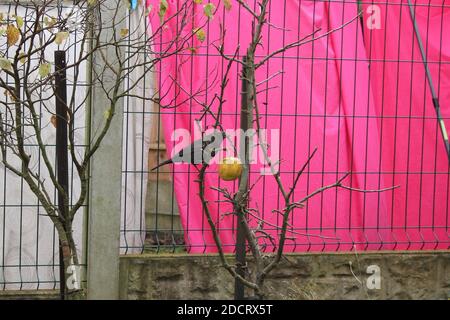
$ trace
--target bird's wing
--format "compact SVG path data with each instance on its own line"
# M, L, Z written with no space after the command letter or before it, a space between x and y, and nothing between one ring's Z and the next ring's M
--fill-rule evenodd
M215 131L215 132L205 135L200 139L195 140L193 143L186 147L181 150L172 158L173 162L183 162L196 164L200 164L204 162L208 163L213 157L210 153L217 153L217 151L220 147L223 141L223 133L219 131Z

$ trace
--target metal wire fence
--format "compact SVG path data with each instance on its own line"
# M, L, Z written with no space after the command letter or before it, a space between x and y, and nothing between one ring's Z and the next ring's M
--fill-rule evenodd
M269 25L264 34L264 47L256 57L263 58L294 34L294 39L314 30L312 26L320 24L324 32L345 24L361 10L363 14L347 26L302 49L297 48L273 57L260 75L263 101L277 100L275 107L265 109L260 119L265 125L280 131L280 174L290 179L316 146L321 156L306 170L299 193L310 193L316 187L337 179L351 169L351 186L371 188L399 185L401 190L385 194L364 194L355 205L356 195L335 191L319 196L291 220L293 236L285 251L329 251L352 250L356 244L361 250L408 249L446 249L450 248L449 227L450 169L440 120L450 128L450 54L446 36L450 31L450 3L446 1L414 1L412 15L407 1L297 1L294 7L290 0L270 1ZM165 141L173 129L183 125L183 119L191 125L204 114L192 108L161 108L157 104L127 100L123 112L124 133L121 253L149 252L154 253L211 252L216 245L210 236L207 222L190 203L195 201L195 180L198 173L193 166L165 167L157 171L149 170L169 156L176 141ZM0 165L0 289L54 289L58 287L58 243L56 231L46 219L42 206L29 193L21 179L13 177ZM179 70L175 74L193 83L199 79L210 84L223 74L224 62L213 45L215 38L205 25L206 37L197 51L193 42L188 50L175 54L169 68ZM221 6L214 19L222 21L237 42L243 44L250 25L241 8L235 3L232 19ZM231 106L222 113L228 124L239 125L240 85L240 66L236 64L230 81L233 85L228 97ZM263 211L278 209L269 205L281 197L274 189L269 176L262 176L254 198ZM143 95L164 92L164 66L160 66L145 81ZM219 231L231 236L224 245L232 253L236 243L236 224L234 216L229 223L221 224L221 205L217 202ZM49 131L47 149L54 148L50 114L41 106L42 129ZM31 140L27 144L38 172L44 171L41 156ZM206 102L213 97L215 85L209 85L210 93L201 95ZM11 5L1 3L0 12L12 14ZM32 16L24 4L25 26ZM266 224L263 230L276 234L277 228ZM85 148L84 136L80 136L76 148ZM80 96L88 83L78 80ZM84 129L86 123L83 116L74 120ZM164 41L156 41L153 48L156 54ZM202 119L205 127L214 120L207 116ZM72 46L67 55L75 57L77 48ZM259 178L259 168L252 168L251 175ZM440 117L435 113L436 101L441 109ZM343 77L344 70L350 71L354 76ZM70 185L77 183L72 172ZM146 22L144 28L150 32L150 24ZM417 20L417 34L412 16ZM431 71L428 79L425 66ZM273 250L273 246L267 245L267 251ZM79 225L85 219L80 215ZM224 186L218 180L216 186Z
M268 18L269 26L263 35L264 46L256 58L263 58L278 45L287 43L288 34L297 39L317 25L325 32L347 23L361 11L361 16L347 26L308 46L287 51L274 57L258 80L272 79L274 66L277 71L275 84L267 84L262 100L267 102L273 96L277 96L276 108L267 108L260 120L266 125L275 123L281 137L280 176L292 177L315 146L322 155L307 170L301 192L308 192L351 171L350 184L367 189L398 185L403 190L381 194L354 195L330 190L331 195L321 195L303 209L302 217L294 216L292 230L295 234L286 247L286 251L334 251L359 249L364 250L412 249L449 249L449 166L447 129L450 125L450 103L449 86L450 64L446 34L450 29L450 3L444 1L300 1L295 5L290 1L271 2ZM188 205L194 203L197 172L193 166L170 166L157 171L142 170L141 175L148 174L147 193L141 204L145 209L145 229L126 231L146 234L144 248L122 246L123 251L138 250L145 252L214 252L215 243L210 236L207 221L197 215L198 207ZM206 38L198 50L192 42L191 49L176 54L170 66L164 65L155 71L154 90L177 102L177 92L166 93L167 70L172 70L171 79L189 79L179 91L193 89L189 84L200 80L211 84L223 75L224 61L215 48L217 36L209 33L209 23L205 28ZM148 158L149 169L168 158L176 142L164 140L169 131L201 118L206 127L213 120L194 108L159 108L142 110L152 119ZM251 27L249 20L245 20L244 10L235 4L232 10L237 11L232 16L219 5L215 16L235 41L245 47L245 35ZM231 94L227 98L233 106L226 109L222 115L238 128L239 121L240 87L239 66L234 66ZM280 195L271 189L270 176L265 176L258 183L262 185L254 197L262 208ZM231 240L223 244L231 253L235 246L236 223L221 224L222 212L218 209L217 221L219 232L231 234ZM212 84L201 98L207 105L217 87ZM277 228L265 225L264 230L276 234ZM353 152L347 165L341 155ZM123 175L137 174L125 166ZM259 168L253 168L250 175L259 176ZM177 23L173 24L172 34L176 34ZM155 43L155 52L164 43ZM164 126L171 127L163 135ZM353 74L344 75L346 68ZM125 117L132 115L125 109ZM303 30L309 21L309 30ZM238 59L245 53L241 49ZM188 177L181 181L181 174ZM292 165L283 165L284 160Z
M59 285L60 264L58 235L44 208L23 178L19 177L5 167L2 162L0 166L0 174L2 181L0 188L0 290L57 289ZM55 98L51 85L41 87L37 90L35 107L40 117L39 127L49 160L50 164L54 169L57 159L56 149ZM19 16L22 20L23 31L35 24L35 5L31 2L18 3L9 1L1 1L0 6L2 34L0 40L1 53L7 53L1 58L12 58L15 54L13 46L7 45L7 37L5 31L8 25L15 24ZM35 134L25 124L24 129L24 146L31 159L29 165L33 173L43 180L53 203L57 203L57 191L50 182L50 176ZM67 72L67 89L69 100L73 96L77 106L84 101L86 94L86 64L82 63L79 77L75 77L73 69ZM74 149L82 155L86 147L85 134L85 113L73 111L74 135ZM47 61L53 64L55 50L65 50L67 63L73 63L81 49L79 45L67 46L54 44L48 47L44 54ZM83 251L85 247L82 231L85 220L84 205L74 222L74 236L78 244L79 253L85 258ZM71 207L74 203L79 193L80 182L75 167L69 164L68 183ZM45 20L69 13L73 9L72 2L49 3ZM8 123L10 114L6 107L13 99L5 91L0 95L2 120L2 126ZM5 154L10 165L20 168L22 161L8 148ZM4 84L13 86L15 79L1 71L0 76ZM28 111L22 115L24 123L28 123L31 115ZM31 69L39 65L40 61L29 59ZM70 36L75 38L82 33L73 32ZM77 43L76 39L71 39L67 43ZM43 17L40 25L47 25ZM80 264L85 265L83 259ZM33 79L27 79L32 83ZM21 94L25 94L24 88Z

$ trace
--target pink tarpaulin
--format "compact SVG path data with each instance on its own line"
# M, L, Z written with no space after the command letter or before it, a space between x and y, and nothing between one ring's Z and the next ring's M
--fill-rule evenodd
M394 226L404 227L405 199L413 199L408 209L413 213L421 209L422 224L433 218L444 227L448 190L443 182L436 183L439 175L410 175L407 185L402 180L405 174L392 175L393 163L398 163L395 172L405 172L405 156L412 153L397 141L397 158L395 162L389 156L393 154L393 124L379 118L383 107L395 112L395 92L385 90L384 97L381 101L378 87L383 76L381 68L374 63L369 64L367 54L372 58L380 53L376 48L382 48L383 37L371 36L372 51L367 53L368 40L364 39L355 3L286 0L270 2L269 24L263 32L262 43L257 52L258 60L270 53L315 32L318 39L276 56L257 71L257 82L261 82L258 102L261 107L263 128L278 130L279 136L269 130L269 141L273 155L279 153L281 178L287 188L292 185L296 171L300 169L314 148L319 149L293 194L297 201L322 186L333 183L347 172L354 172L343 183L354 188L376 189L402 183L401 189L381 193L361 193L331 189L309 200L304 209L295 209L290 222L293 231L286 246L286 251L325 250L351 250L354 243L360 249L390 248L397 232ZM219 56L216 48L221 42L222 30L226 30L224 43L225 53L232 56L238 45L240 55L244 55L251 38L251 16L235 2L230 12L222 8L221 1L210 1L219 8L214 17L203 28L206 37L202 43L198 37L172 43L177 33L187 34L205 23L203 4L194 4L188 16L175 15L177 7L192 1L168 1L167 26L160 30L159 1L150 0L154 10L149 16L156 34L155 51L163 51L184 48L181 52L166 59L157 67L161 104L167 107L162 110L162 118L169 155L177 141L171 140L174 129L184 128L193 133L197 128L195 122L202 114L202 104L211 105L215 111L219 102L214 98L220 91L220 81L228 62ZM173 165L175 191L187 243L191 252L215 252L214 243L198 196L197 170L191 165ZM251 183L256 182L249 204L259 212L259 218L267 222L264 229L276 239L278 233L275 227L281 223L281 216L275 211L283 208L282 198L273 177L269 175L260 178L261 163L251 166ZM207 197L222 240L228 252L234 250L236 222L231 215L225 215L232 210L212 187L225 187L232 191L236 190L237 183L220 181L216 172L217 166L211 165L207 175ZM234 63L229 76L230 80L226 89L222 123L226 129L239 129L240 83L239 76L241 65ZM429 121L432 132L428 135L431 161L427 170L433 172L438 168L448 180L448 166L442 154L438 153L439 168L434 166L434 150L443 147L436 143L436 119ZM418 209L419 193L411 193L418 178L422 180L422 188L427 190ZM411 127L397 127L397 137L409 128L421 136L423 126L418 124ZM420 156L410 157L409 169L420 170ZM424 92L423 65L417 63L417 76L421 72L420 87ZM213 124L212 117L204 117L201 122L204 129ZM411 144L416 149L423 139L411 135ZM269 249L273 248L270 241L262 239ZM275 141L279 142L280 150L274 150ZM402 84L408 86L410 76ZM448 90L448 72L441 77L446 77ZM426 114L432 115L432 105ZM418 105L424 107L423 97ZM411 227L415 221L407 221ZM436 210L431 211L434 202ZM395 86L395 78L390 86ZM408 122L402 119L398 123Z
M370 5L364 5L366 52L371 61L370 78L377 116L381 117L379 123L382 153L382 167L385 183L402 186L394 194L386 193L387 210L390 216L389 225L395 227L395 240L404 243L396 248L434 248L440 240L440 248L449 248L448 224L449 212L449 163L446 151L436 117L429 85L426 79L425 70L407 1L396 1L375 1ZM426 54L434 86L438 94L441 110L447 130L450 126L450 42L446 40L450 32L450 1L413 1L417 24Z

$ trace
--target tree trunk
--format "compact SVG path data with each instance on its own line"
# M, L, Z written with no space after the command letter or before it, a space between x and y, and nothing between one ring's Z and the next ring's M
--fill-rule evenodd
M81 279L81 275L79 271L78 256L76 251L76 247L72 235L72 228L70 224L67 229L64 230L64 233L59 235L60 243L60 250L62 250L62 255L63 259L61 268L65 271L62 273L64 277L63 281L60 283L65 285L64 296L64 300L76 300L85 299L85 291L82 284ZM74 282L76 281L78 285ZM74 266L71 268L69 267Z

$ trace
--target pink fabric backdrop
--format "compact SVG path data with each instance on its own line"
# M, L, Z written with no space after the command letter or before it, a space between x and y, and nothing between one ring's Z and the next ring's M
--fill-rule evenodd
M403 186L393 194L386 194L387 209L391 216L389 223L398 228L395 233L395 240L406 243L396 248L421 249L423 241L428 242L423 248L435 248L437 238L441 241L440 248L449 248L448 224L449 210L449 164L441 134L439 130L423 63L406 0L390 2L386 7L386 1L373 1L380 13L380 29L365 28L366 50L368 57L372 60L370 77L377 115L382 116L379 122L382 152L382 167L386 183ZM416 18L428 59L429 65L435 88L438 93L442 113L447 129L450 129L450 42L446 40L450 32L450 1L411 1L416 4ZM372 16L373 10L369 5L365 5L365 20ZM434 225L442 228L426 228ZM414 243L408 247L408 240ZM402 228L409 228L407 232ZM389 61L384 63L379 60Z
M387 121L378 119L383 104L380 100L378 87L383 78L379 64L371 64L370 73L360 23L356 20L343 29L274 58L257 73L257 81L262 81L272 75L278 74L266 84L272 89L259 94L259 105L264 106L262 121L264 128L280 130L281 177L286 186L290 186L294 178L293 171L300 169L311 151L317 146L318 152L294 193L295 199L299 199L323 185L332 183L348 171L354 172L344 183L355 188L376 189L402 183L402 189L381 194L352 193L346 190L330 190L310 200L305 208L293 212L291 223L297 233L288 235L296 240L287 242L286 251L351 250L354 242L358 249L389 249L398 232L390 229L393 220L395 226L404 226L404 204L407 191L411 204L408 208L408 215L417 216L418 193L412 194L413 185L421 175L410 175L409 183L405 186L402 174L396 174L393 182L392 174L378 175L380 171L392 170L393 133L386 129ZM223 10L218 1L210 1L219 6L218 12L205 28L206 40L202 43L196 38L182 45L187 49L181 54L175 55L158 65L158 77L163 105L178 105L178 108L163 109L163 125L169 153L176 142L170 140L174 128L185 128L194 132L202 108L197 102L209 103L220 90L217 80L223 74L226 63L211 44L218 44L221 28L226 29L225 50L230 55L240 43L240 54L244 54L250 38L250 16L235 3L230 12ZM355 3L286 0L278 2L271 1L269 20L272 26L265 29L258 55L263 56L320 28L319 36L355 18L358 10ZM215 252L214 243L199 201L196 169L188 165L177 165L172 167L174 171L174 184L186 240L191 252ZM423 191L421 215L423 224L435 216L435 222L445 226L448 189L443 181L434 183L433 175L422 175ZM273 209L282 209L282 200L272 176L264 176L256 185L251 197L251 206L260 210L262 219L279 226L281 218ZM224 128L239 128L240 83L238 79L239 65L234 63L226 93L223 120ZM207 188L207 196L211 203L211 209L219 227L222 240L228 251L233 251L235 221L231 215L222 217L220 213L229 212L231 207L214 201L222 199L217 192ZM179 29L181 17L170 19L169 26L157 34L156 50L164 49ZM237 183L220 181L214 165L208 169L207 186L222 187L235 190ZM204 22L203 5L194 5L192 16L188 16L186 30L198 27ZM433 150L428 170L434 171L434 148L437 140L435 121L430 120L429 146ZM406 148L397 142L396 171L405 171ZM154 30L158 30L159 18L157 14L159 1L148 0L154 7L150 17ZM395 91L384 92L384 103L391 111L395 110ZM378 54L384 39L373 35L371 57ZM420 170L416 156L426 153L415 149L414 157L410 156L410 170ZM438 160L443 179L448 179L446 164L440 152ZM168 0L169 8L166 17L173 15L181 1ZM433 200L429 195L434 184L441 189L435 193L435 211L431 211ZM251 181L257 181L260 164L252 166ZM419 137L423 131L418 123L411 128ZM269 224L265 229L276 238L278 233ZM203 92L193 101L186 92ZM397 126L399 139L408 128ZM339 239L333 240L310 236L318 234ZM411 145L417 148L421 140L416 136ZM203 120L204 127L212 124L213 120L209 118ZM268 240L261 240L270 250L274 248ZM423 97L417 101L417 108L423 107ZM417 78L422 65L416 64ZM423 91L424 81L417 80ZM426 114L432 115L431 105ZM409 77L401 84L408 85ZM380 149L384 160L380 162ZM369 77L374 85L371 90ZM384 126L380 137L380 125Z

